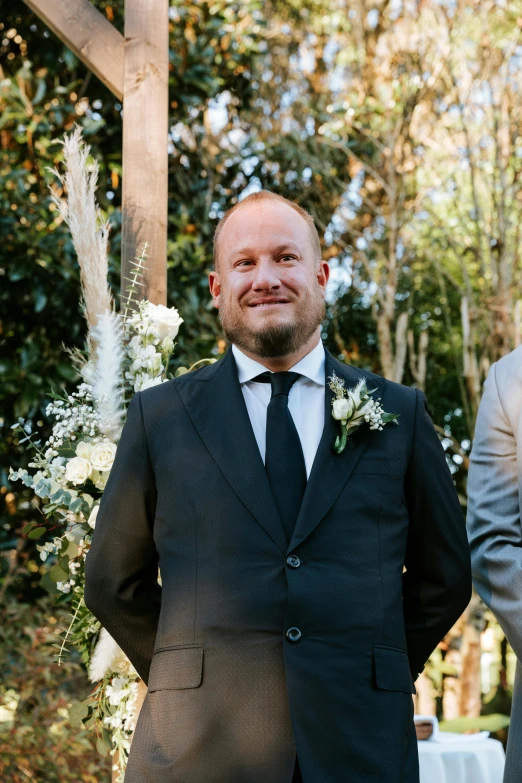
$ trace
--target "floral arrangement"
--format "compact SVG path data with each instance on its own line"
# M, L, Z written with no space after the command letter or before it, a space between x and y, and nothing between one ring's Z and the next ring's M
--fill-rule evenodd
M398 424L397 418L401 414L394 414L385 412L379 402L370 397L377 389L368 390L365 379L361 378L353 388L345 389L344 380L340 378L333 372L329 379L329 387L334 395L332 402L332 417L341 423L341 435L336 437L334 444L335 453L341 453L345 447L351 432L366 422L372 430L382 430L385 424L391 422Z
M56 644L58 666L62 662L68 639L79 651L95 688L86 700L72 705L68 714L72 724L97 730L97 748L102 755L117 755L117 763L113 763L118 783L122 783L139 704L139 676L128 658L84 604L84 566L100 502L115 456L128 402L133 393L167 381L167 366L175 346L175 339L183 320L176 309L132 299L137 291L136 284L145 267L147 243L134 261L126 299L120 313L115 313L107 279L107 246L108 228L94 199L99 165L88 162L90 149L81 138L81 128L77 125L71 135L60 142L64 148L65 176L53 170L67 190L67 200L51 188L52 198L70 229L80 266L83 308L88 327L85 351L66 349L82 379L75 391L49 394L52 400L45 412L54 419L51 435L45 444L33 440L30 423L21 418L12 427L36 454L29 464L33 471L10 469L9 478L31 488L41 502L41 513L49 525L29 522L22 531L31 539L41 539L52 530L60 532L37 547L41 560L50 565L41 581L60 595L57 600L70 603L71 621L60 644ZM189 370L178 367L177 375Z

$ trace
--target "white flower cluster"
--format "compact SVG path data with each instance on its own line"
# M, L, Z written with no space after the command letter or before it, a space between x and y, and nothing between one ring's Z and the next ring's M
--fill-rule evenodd
M115 456L117 448L115 444L106 439L95 442L80 441L77 446L76 451L77 456L72 458L67 462L65 475L68 481L75 485L82 484L90 478L97 488L101 489L105 487Z
M78 432L91 437L95 437L98 430L98 416L92 405L92 388L89 384L83 383L78 386L78 391L68 395L69 406L62 399L48 404L46 410L46 415L54 415L56 422L53 427L51 435L47 443L48 447L45 453L46 458L59 455L58 448L63 445L64 441L72 441L76 440ZM83 401L79 404L75 404L75 399Z
M68 580L56 582L58 590L63 593L69 593L73 587L76 594L84 591L81 584L77 584L78 580L83 580L83 569L82 567L86 557L85 545L86 541L82 538L79 542L79 555L77 558L69 560L69 566L70 576ZM72 535L70 532L66 537L70 540L72 540Z
M364 420L369 424L371 430L382 430L384 426L382 419L382 415L384 411L382 407L378 401L374 400L370 400L371 404L370 408L364 416Z
M56 585L57 589L61 592L65 593L69 593L71 590L71 586L75 585L75 580L69 580L71 581L57 582Z
M120 729L126 732L133 733L136 723L136 706L138 694L138 682L133 678L118 676L113 676L110 683L105 687L105 694L110 704L118 708L112 715L106 715L103 719L103 723L107 726L113 729Z
M174 348L174 340L183 321L176 309L154 304L146 300L139 302L139 310L133 313L126 321L125 326L129 333L134 333L126 347L126 351L131 363L125 377L133 381L135 392L160 384L168 380L163 377L171 354Z
M47 542L42 545L36 545L37 550L40 552L40 559L45 562L50 553L51 554L56 554L60 549L62 545L62 537L55 537L52 542Z

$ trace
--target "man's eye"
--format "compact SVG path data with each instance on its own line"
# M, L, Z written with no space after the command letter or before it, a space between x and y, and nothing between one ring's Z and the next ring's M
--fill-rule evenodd
M287 258L292 259L295 257L291 255L287 255L280 258L284 259Z

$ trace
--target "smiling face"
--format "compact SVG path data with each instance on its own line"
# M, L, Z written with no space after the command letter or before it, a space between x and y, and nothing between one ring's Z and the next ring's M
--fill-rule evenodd
M325 315L324 294L329 272L327 263L314 257L309 226L300 214L283 202L265 200L246 204L232 213L223 226L218 242L218 271L210 272L209 283L214 303L218 309L223 331L229 340L248 353L261 358L290 356L309 344L311 349L320 336L320 324Z

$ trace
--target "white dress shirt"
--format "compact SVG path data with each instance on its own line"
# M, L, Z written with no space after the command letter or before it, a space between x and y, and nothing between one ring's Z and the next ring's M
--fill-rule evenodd
M325 389L325 352L321 338L318 344L289 370L301 373L302 377L297 379L290 389L288 407L298 433L303 451L307 475L308 478L323 431L324 423ZM271 372L268 368L244 354L235 344L231 346L237 366L239 380L254 433L263 461L265 461L267 408L271 398L271 384L252 381L254 377L266 371Z

